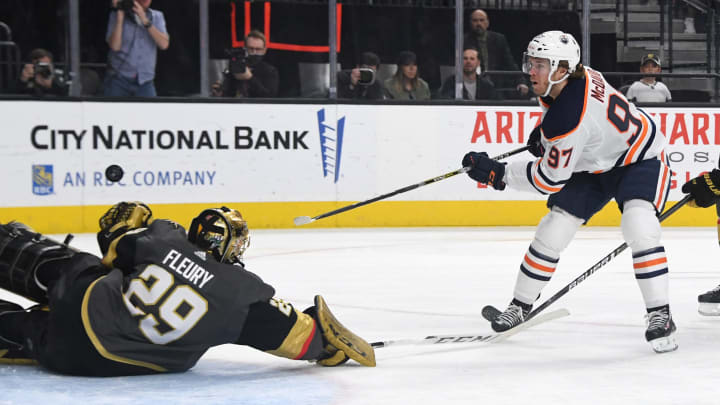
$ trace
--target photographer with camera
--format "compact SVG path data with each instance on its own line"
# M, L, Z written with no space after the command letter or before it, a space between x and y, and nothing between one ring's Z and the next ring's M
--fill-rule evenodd
M109 70L105 79L105 96L114 96L127 97L131 96L148 97L156 96L154 82L157 53L157 49L166 50L169 45L169 38L163 13L150 7L152 0L112 0L111 4L114 9L110 14L106 36L106 40L110 48L108 59Z
M337 73L337 78L338 98L353 99L379 100L384 98L383 89L382 84L376 79L377 71L380 65L380 59L374 52L365 52L361 54L360 60L355 69L349 70L343 70Z
M226 51L230 57L228 69L223 74L223 80L212 85L212 96L249 98L270 97L277 97L278 89L279 75L276 68L262 60L267 51L265 38L264 34L257 30L251 30L245 38L245 47Z
M59 96L66 96L68 93L68 87L63 80L61 76L56 74L53 64L53 57L50 52L41 48L31 51L28 58L31 63L25 64L18 79L14 93L38 96L52 95Z

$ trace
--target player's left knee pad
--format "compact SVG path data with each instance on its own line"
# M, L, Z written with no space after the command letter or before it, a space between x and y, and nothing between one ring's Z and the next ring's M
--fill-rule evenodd
M57 262L66 261L78 252L74 249L34 232L27 227L20 223L12 222L4 225L0 224L0 287L34 301L42 303L47 302L47 280L39 281L37 273L38 268Z
M566 248L583 222L583 218L578 218L562 209L554 206L549 213L543 218L537 228L532 245L542 253L550 256L554 258L559 256L562 251Z
M660 246L661 230L660 224L656 216L655 208L653 204L644 200L634 199L625 202L623 206L623 211L621 223L621 229L626 242L633 252L639 252Z

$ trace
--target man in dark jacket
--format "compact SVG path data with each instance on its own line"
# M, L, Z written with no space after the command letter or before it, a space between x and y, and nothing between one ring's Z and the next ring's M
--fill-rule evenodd
M245 50L248 54L243 57L234 56L230 63L230 68L223 75L223 82L219 81L212 86L212 92L214 96L252 98L263 98L276 97L278 93L279 74L275 67L262 60L267 51L265 35L256 30L250 30L245 39ZM239 68L235 69L233 64L237 64Z
M17 81L13 92L19 94L24 94L42 97L47 95L64 96L68 95L68 86L63 82L62 77L56 74L53 63L53 57L50 52L42 48L38 48L30 52L29 57L29 63L25 64Z
M480 66L480 62L478 58L478 50L469 48L463 51L463 94L462 98L465 100L478 100L497 99L497 95L492 81L483 74L478 73ZM446 79L443 84L441 92L442 98L451 99L455 98L455 74Z
M477 49L483 72L492 71L511 71L520 72L520 71L514 59L506 38L503 34L488 30L489 24L489 19L486 12L480 8L472 12L470 22L471 31L464 36L464 44L465 48L473 48ZM525 80L519 73L518 76L503 76L493 80L497 88L515 88L519 97L525 98L529 96L529 89ZM509 94L505 96L510 96L513 94Z

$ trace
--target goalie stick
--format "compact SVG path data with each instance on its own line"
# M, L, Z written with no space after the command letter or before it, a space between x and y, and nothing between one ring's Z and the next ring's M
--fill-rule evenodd
M564 317L569 315L569 311L565 308L539 315L534 318L522 323L515 327L506 331L498 333L492 333L484 335L474 334L433 335L420 339L401 339L381 341L371 343L372 348L381 348L389 346L402 345L428 345L452 343L494 343L502 341L524 330L545 322Z
M538 313L542 311L578 285L587 278L605 265L622 252L628 247L627 243L623 243L607 255L560 290L538 307L529 313L525 322L535 317ZM659 219L660 223L674 213L687 203L693 199L690 195L686 195L684 198L660 215ZM482 310L482 316L491 323L501 311L492 305L487 305Z
M463 167L463 168L405 187L399 189L389 193L343 207L314 217L304 216L295 217L293 221L296 226L304 225L314 221L341 213L381 200L430 184L452 177L458 174L465 173L470 170L470 167ZM501 160L527 150L529 146L525 146L507 152L492 158L494 160Z

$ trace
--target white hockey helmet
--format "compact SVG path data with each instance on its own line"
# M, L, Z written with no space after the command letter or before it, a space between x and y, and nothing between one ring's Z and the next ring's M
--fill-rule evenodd
M551 85L543 96L547 96L553 84L560 83L576 70L576 66L580 63L580 48L576 40L571 34L556 30L545 32L534 37L528 45L527 50L523 56L523 72L529 74L532 67L528 60L530 57L546 59L550 62L550 70L548 74L548 79ZM559 64L563 60L568 62L568 73L561 79L557 81L552 81L551 78L557 69Z

